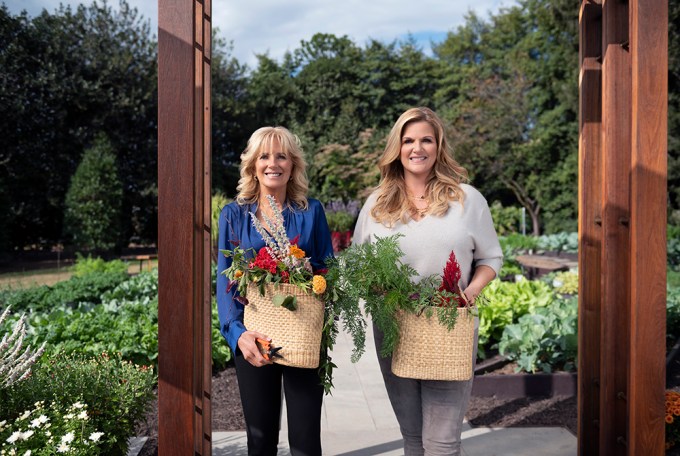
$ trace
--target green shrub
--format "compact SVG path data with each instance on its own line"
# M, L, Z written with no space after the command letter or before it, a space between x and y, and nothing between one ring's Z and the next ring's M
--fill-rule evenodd
M577 335L578 307L576 298L556 299L545 307L536 307L532 312L521 316L516 324L506 325L499 343L499 352L517 363L519 371L524 371L533 373L537 371L551 372L559 368L568 371L573 370L577 353Z
M31 376L25 381L17 383L6 389L0 390L0 421L5 420L12 422L24 412L33 408L36 402L44 401L46 406L53 403L59 408L68 407L78 402L88 405L88 424L103 434L100 446L102 454L123 455L127 453L129 437L134 436L135 423L144 417L153 397L153 388L156 383L156 376L151 368L137 366L123 360L118 354L102 354L94 359L78 355L60 355L42 358L40 363L35 365Z
M667 228L667 263L669 267L675 271L680 271L680 226L668 225Z
M226 197L224 193L218 191L211 197L211 238L212 248L211 252L213 264L217 261L218 250L219 226L219 219L222 209L227 205L232 202L232 199Z
M348 231L353 228L355 221L355 217L348 213L344 212L336 212L332 213L328 213L327 218L328 224L331 231L342 232Z
M334 200L325 205L325 214L331 231L342 232L353 230L360 208L359 202L355 200L351 200L345 203L343 200Z
M489 207L497 234L501 236L507 235L513 233L521 232L521 208L513 206L504 207L500 201L494 201Z
M71 180L65 199L64 230L66 236L80 249L88 251L110 251L120 244L120 234L123 188L118 174L115 151L108 138L102 134L97 136L91 148L85 150L81 162Z
M498 280L494 280L485 288L484 293L487 303L479 307L480 324L479 329L479 357L483 359L486 355L486 350L494 348L500 339L506 326L517 322L520 317L527 313L532 312L538 307L545 307L552 303L556 298L554 291L545 282L523 280L516 282L505 282Z
M680 288L680 271L675 271L671 269L667 269L667 286L673 288Z
M117 259L116 260L106 261L100 257L92 258L91 254L85 258L80 253L76 253L76 261L74 267L74 275L78 277L96 273L109 272L127 273L128 267L127 263Z
M212 365L213 369L220 370L224 369L232 358L232 353L225 339L220 331L220 325L217 307L216 300L213 296L212 303L211 332L212 354Z

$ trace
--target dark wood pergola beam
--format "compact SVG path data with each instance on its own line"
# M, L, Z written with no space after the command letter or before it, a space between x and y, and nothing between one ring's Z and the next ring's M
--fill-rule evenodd
M666 259L667 23L669 17L665 0L583 0L579 14L580 29L579 248L579 353L578 444L580 455L664 455Z
M210 407L211 365L210 225L211 221L210 165L211 161L210 92L211 0L195 1L159 0L158 95L158 178L159 326L159 455L211 455L211 411Z

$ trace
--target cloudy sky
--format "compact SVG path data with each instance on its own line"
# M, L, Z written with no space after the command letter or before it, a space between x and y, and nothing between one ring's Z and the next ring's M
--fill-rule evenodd
M256 54L267 53L278 61L286 51L298 48L301 40L309 40L316 32L331 33L339 36L346 35L361 47L371 38L386 42L403 39L410 34L417 39L425 51L429 53L430 41L441 42L448 32L463 23L464 15L469 11L474 11L484 18L491 12L497 12L499 8L513 5L515 0L281 0L213 0L213 26L220 29L220 35L234 44L234 56L240 61L254 66ZM6 4L11 12L16 14L25 9L31 17L45 9L52 13L61 3L75 5L82 2L69 0L0 0ZM130 5L137 8L144 17L150 19L152 28L157 28L157 0L127 0ZM118 6L118 0L110 0L109 5Z

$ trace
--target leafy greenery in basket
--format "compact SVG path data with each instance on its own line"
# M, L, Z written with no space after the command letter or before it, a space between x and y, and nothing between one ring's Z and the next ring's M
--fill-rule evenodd
M399 339L399 326L396 313L403 311L418 314L424 313L429 316L436 314L440 323L451 329L456 325L459 305L468 305L463 300L463 294L445 287L441 276L434 275L423 278L419 281L413 280L418 277L417 271L409 265L402 262L403 251L399 247L398 238L402 235L395 235L386 237L376 237L375 242L353 245L331 262L329 273L335 283L336 304L342 308L360 300L364 301L366 311L372 318L378 329L384 333L384 340L380 356L387 356L392 353ZM471 306L472 314L477 310ZM457 285L457 280L452 281Z
M337 321L341 319L353 338L354 346L352 360L356 361L364 351L365 341L365 325L358 302L343 301L339 300L335 286L339 279L335 272L331 273L325 270L314 271L306 254L297 244L297 238L289 241L285 229L283 216L275 199L268 194L268 202L274 214L273 218L263 216L266 227L251 213L254 225L267 245L257 252L253 249L243 249L237 242L231 250L222 250L221 253L232 259L232 264L223 272L228 278L227 292L236 286L240 295L233 298L244 305L248 305L247 290L249 284L255 284L264 297L266 284L292 284L307 292L311 292L324 303L324 322L322 332L321 349L320 375L326 394L330 393L332 386L332 373L335 366L328 352L333 348L338 331ZM298 305L296 296L288 294L275 294L271 300L274 305L281 306L291 311L295 311Z

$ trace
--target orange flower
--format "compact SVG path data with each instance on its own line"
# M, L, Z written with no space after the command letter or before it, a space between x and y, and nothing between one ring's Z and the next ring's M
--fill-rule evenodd
M318 295L324 293L325 290L327 285L324 277L320 275L316 275L313 277L312 284L312 288L314 293Z
M305 257L305 252L296 245L292 244L290 248L290 252L289 250L290 255L296 258L301 259Z
M243 271L240 270L236 270L234 274L234 277L237 279L243 276Z

